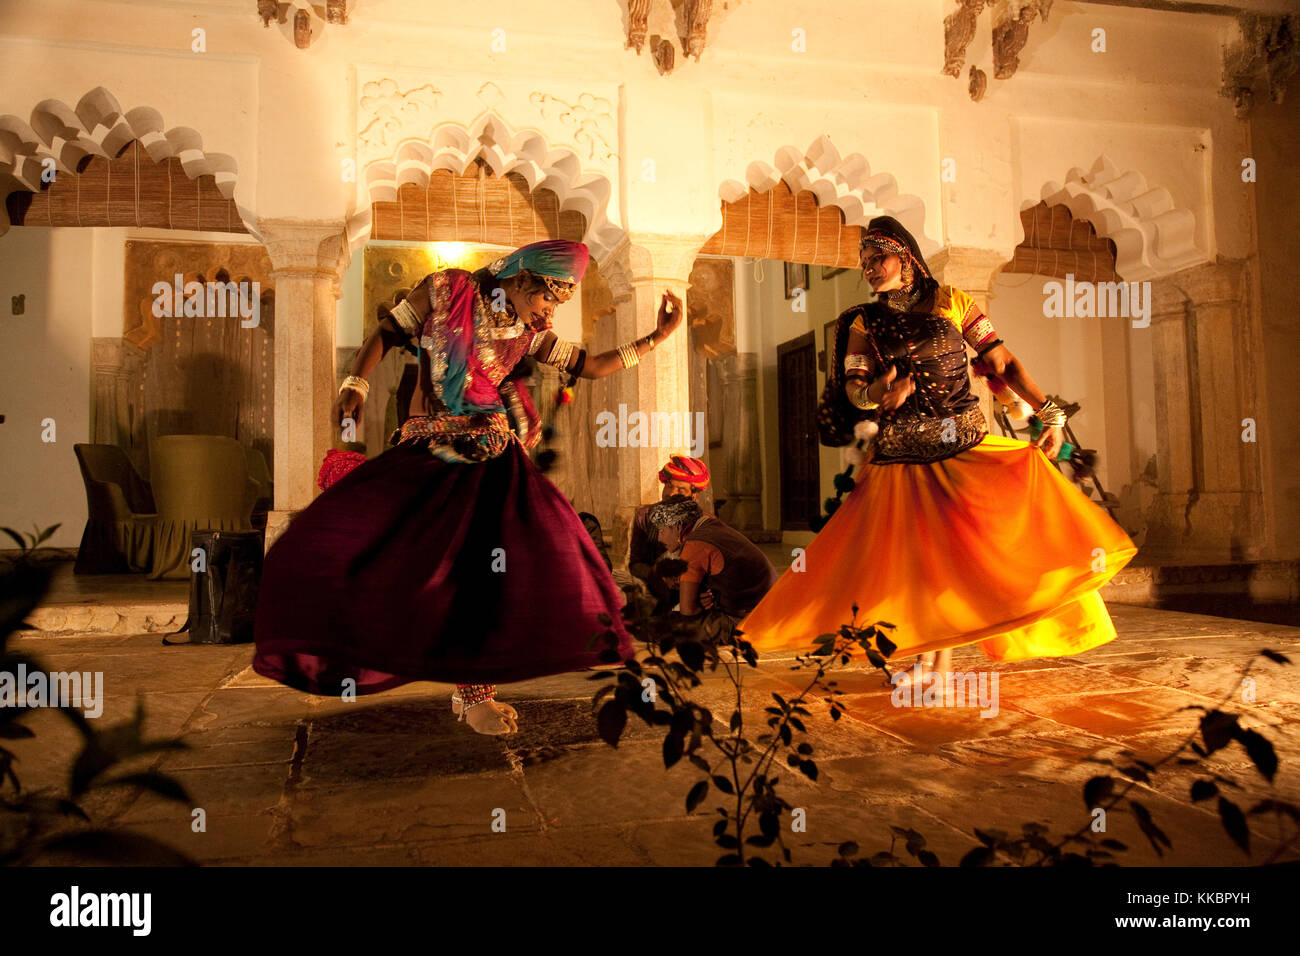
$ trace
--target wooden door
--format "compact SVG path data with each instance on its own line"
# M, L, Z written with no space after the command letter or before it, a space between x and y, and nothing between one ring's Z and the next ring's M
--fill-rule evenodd
M809 530L811 517L820 513L819 492L820 481L816 423L817 379L815 334L811 331L794 339L778 345L777 365L778 379L779 475L781 510L781 526L783 530Z

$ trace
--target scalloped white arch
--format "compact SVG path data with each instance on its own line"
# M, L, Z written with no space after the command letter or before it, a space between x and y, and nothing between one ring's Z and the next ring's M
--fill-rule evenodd
M726 203L743 199L751 188L760 193L768 191L779 182L785 182L792 192L811 191L821 206L835 206L841 210L847 225L865 227L871 218L881 214L894 216L914 236L924 257L938 252L943 245L925 235L925 204L918 196L900 193L896 178L890 173L872 174L869 162L862 154L855 153L842 157L827 135L821 135L804 152L792 145L785 145L775 151L773 162L753 161L746 169L744 182L733 179L726 180L719 187L719 195Z
M1041 200L1051 205L1065 205L1075 219L1083 219L1092 224L1098 236L1112 240L1116 248L1116 272L1127 281L1139 281L1157 278L1209 261L1210 255L1196 245L1196 216L1191 209L1176 207L1170 192L1163 187L1151 187L1142 173L1135 170L1121 170L1107 155L1101 154L1088 172L1076 166L1068 172L1064 184L1049 180L1041 187ZM1038 200L1025 200L1020 209L1037 205Z
M151 107L139 107L124 112L114 95L101 85L85 94L73 109L55 98L42 101L31 111L30 124L11 114L0 115L0 198L18 190L40 192L43 161L52 158L58 171L74 174L77 166L87 156L115 157L131 140L138 140L155 163L175 156L189 178L211 174L222 197L233 201L238 163L228 154L204 151L200 134L187 126L167 129L160 113ZM248 233L258 239L255 214L236 203L236 209ZM0 201L0 235L12 225Z
M529 128L515 133L495 111L487 111L467 126L450 121L435 127L428 139L406 139L397 144L391 158L368 163L361 178L364 188L364 208L349 218L347 230L349 244L353 252L369 239L372 227L372 204L377 201L396 202L400 186L410 183L425 189L434 170L445 169L462 176L479 157L499 176L514 172L523 177L531 189L546 188L557 194L561 210L576 210L586 218L587 230L583 238L595 259L602 260L626 238L625 230L608 221L606 210L614 188L605 175L584 173L580 159L574 151L562 146L550 147L542 134Z

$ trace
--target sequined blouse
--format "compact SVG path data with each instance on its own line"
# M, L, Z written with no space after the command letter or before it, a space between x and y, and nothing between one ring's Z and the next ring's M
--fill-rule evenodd
M431 440L430 451L448 461L481 461L501 453L512 436L529 448L540 438L540 424L530 402L523 399L510 373L526 354L575 375L582 368L586 353L582 348L560 339L552 329L533 327L493 304L494 281L485 269L473 274L453 268L427 277L430 311L419 324L397 311L391 314L403 331L418 339L420 350L420 381L430 414L409 430Z
M845 372L859 371L874 379L893 363L900 377L911 371L915 392L893 411L876 410L881 430L875 444L873 463L927 462L949 457L976 445L988 430L977 399L971 390L968 370L967 345L981 355L1001 342L988 319L969 295L952 286L940 286L931 298L902 313L882 307L860 307L850 329L867 339L867 351L845 355Z

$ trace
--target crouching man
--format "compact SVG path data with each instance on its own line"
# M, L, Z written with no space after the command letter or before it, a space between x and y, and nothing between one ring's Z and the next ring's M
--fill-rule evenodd
M745 617L776 581L777 573L769 560L753 542L715 516L705 515L696 500L683 496L673 496L651 507L647 520L657 531L659 541L671 552L681 547L680 559L686 566L677 583L680 593L679 612L686 617L696 616L709 609L719 610L730 618L733 625Z

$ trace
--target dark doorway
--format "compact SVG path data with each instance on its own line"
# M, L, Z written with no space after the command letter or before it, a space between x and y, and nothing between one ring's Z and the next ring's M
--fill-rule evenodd
M779 477L781 508L781 526L783 530L810 530L810 518L819 513L819 459L815 423L817 396L817 379L815 334L811 331L779 345L777 351L779 452Z

